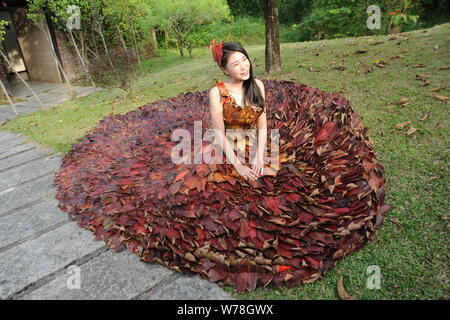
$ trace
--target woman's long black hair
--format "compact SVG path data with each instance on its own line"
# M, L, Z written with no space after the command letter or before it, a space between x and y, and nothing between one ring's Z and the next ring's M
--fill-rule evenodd
M246 51L239 42L224 42L222 48L223 53L221 65L225 67L228 62L229 57L232 53L237 51L242 53L246 56L250 63L249 78L243 81L244 99L244 105L247 105L247 102L250 102L250 105L253 105L263 109L265 112L265 107L264 98L262 95L262 93L253 76L253 68L252 63Z

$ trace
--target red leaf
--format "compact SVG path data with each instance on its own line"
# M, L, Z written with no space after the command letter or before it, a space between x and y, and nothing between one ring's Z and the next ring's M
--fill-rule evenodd
M133 229L137 231L137 233L142 234L144 234L148 233L148 230L144 227L141 225L137 223L136 222L133 226Z
M168 238L172 240L173 239L180 239L181 237L180 232L174 228L169 228L171 229L168 229L165 235Z

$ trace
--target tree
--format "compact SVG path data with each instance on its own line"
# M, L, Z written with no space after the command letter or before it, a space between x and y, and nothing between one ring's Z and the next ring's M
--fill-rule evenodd
M266 35L265 66L265 70L267 73L278 72L281 70L280 44L279 33L278 10L278 0L265 0L264 11L265 22L266 30Z
M189 36L195 27L201 25L211 23L214 21L223 19L226 20L231 20L230 10L225 0L192 0L188 1L180 0L152 0L153 10L153 20L158 25L166 32L168 32L175 37L176 43L179 49L181 58L184 56L183 49L192 47L192 43L189 42Z

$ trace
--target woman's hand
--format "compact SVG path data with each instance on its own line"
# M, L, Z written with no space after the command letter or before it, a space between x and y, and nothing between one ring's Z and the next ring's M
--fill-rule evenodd
M247 180L247 179L256 180L259 178L259 175L254 172L250 167L240 164L236 164L238 165L234 166L237 172Z
M252 168L253 172L257 174L258 176L262 174L263 172L264 166L264 162L262 158L258 157L256 158L256 162L252 164Z

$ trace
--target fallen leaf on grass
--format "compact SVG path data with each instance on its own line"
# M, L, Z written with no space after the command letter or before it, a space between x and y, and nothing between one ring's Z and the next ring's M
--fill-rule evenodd
M444 88L442 87L435 87L437 88L433 88L428 91L432 92L438 92L442 89Z
M411 124L413 122L409 121L405 121L407 122L399 123L395 125L397 129L401 130L402 129L406 126Z
M408 137L410 135L411 135L417 131L417 129L413 127L410 127L407 132Z
M439 45L435 45L433 48L434 50L438 50L439 49Z
M343 285L343 278L342 275L338 281L338 285L337 289L339 297L343 300L357 300L357 297L352 295L349 295L346 291Z
M419 120L424 121L426 121L429 117L430 111L429 111Z
M408 105L410 104L409 99L410 98L403 97L402 98L401 97L397 103L399 105L403 107Z
M401 59L405 57L402 55L395 55L397 56L392 56L391 59Z
M402 224L399 219L395 217L391 217L390 220L392 222L396 224L397 226L402 227Z
M434 97L439 100L444 101L448 100L450 98L445 96L435 94Z
M442 66L444 67L439 67L438 70L445 70L450 69L450 66Z
M429 81L425 81L418 86L422 87L427 86L433 83Z
M429 78L433 75L429 74L416 74L415 77L416 81L417 80L427 81L425 80Z
M389 64L383 60L377 59L373 61L376 66L382 68L386 65Z
M358 50L353 53L355 54L363 54L368 52L368 50Z
M334 69L337 70L342 71L346 70L346 66L337 66L330 69Z
M419 64L411 66L413 68L421 68L427 66L424 64Z
M444 220L450 220L450 214L446 214L441 218Z

